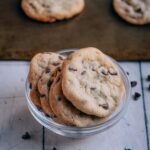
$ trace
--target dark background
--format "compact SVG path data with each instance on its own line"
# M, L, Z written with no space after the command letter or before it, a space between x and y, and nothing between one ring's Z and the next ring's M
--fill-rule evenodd
M6 59L29 60L35 53L43 51L56 51L61 49L72 48L77 48L93 46L98 48L118 60L150 60L150 25L138 26L127 23L123 20L115 13L113 9L111 0L86 0L86 5L84 11L78 16L71 19L67 21L61 21L50 24L51 23L42 23L31 19L26 16L21 9L20 5L21 1L19 0L1 0L0 3L0 59Z

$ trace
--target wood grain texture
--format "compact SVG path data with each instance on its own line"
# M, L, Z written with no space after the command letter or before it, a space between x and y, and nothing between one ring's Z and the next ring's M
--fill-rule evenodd
M131 25L122 20L114 11L112 7L112 0L85 0L86 6L83 12L78 16L74 18L67 21L62 21L50 24L48 23L41 23L28 18L21 9L20 5L21 1L19 0L4 0L0 2L0 19L1 17L0 26L0 59L16 59L23 60L21 59L29 60L36 53L40 51L56 51L61 49L72 48L79 48L93 46L103 50L106 53L115 58L119 60L138 60L136 59L150 60L150 51L149 53L150 45L150 35L149 37L150 29L150 25L140 26Z
M134 101L131 97L130 99L130 103L126 114L120 121L120 122L110 129L104 132L94 136L83 139L70 139L62 137L52 133L47 130L46 129L45 136L45 150L48 150L54 147L57 147L58 149L65 150L75 150L79 149L84 150L100 150L98 149L107 150L124 150L125 148L129 148L133 150L139 150L143 149L144 150L148 150L147 146L147 142L145 124L144 116L143 101L142 97L140 97L138 101ZM141 92L141 86L140 75L139 64L137 63L121 63L121 64L126 71L130 72L129 79L138 81L138 85L132 90L132 95L137 90L140 94Z
M150 149L150 123L149 125L150 119L150 89L147 88L150 86L150 81L147 81L147 76L150 75L150 62L142 62L141 65L142 77L143 85L142 83L143 87L143 93L144 95L143 99L144 97L145 111L145 122L147 130L147 136L149 137L147 137L149 149Z

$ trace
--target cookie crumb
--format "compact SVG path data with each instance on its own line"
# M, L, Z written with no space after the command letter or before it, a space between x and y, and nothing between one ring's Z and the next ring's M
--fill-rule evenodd
M150 75L147 76L147 81L150 81Z
M130 84L131 82L131 87L135 87L137 85L137 81L131 81Z
M135 101L138 100L139 97L141 97L141 94L137 92L135 92L133 96L133 98Z
M26 133L22 135L22 139L27 140L31 138L31 136L28 132L24 132Z

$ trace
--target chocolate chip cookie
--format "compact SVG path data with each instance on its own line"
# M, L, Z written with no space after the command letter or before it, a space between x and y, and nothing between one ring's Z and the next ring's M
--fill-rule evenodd
M31 18L35 19L39 21L46 22L53 22L57 20L69 19L70 18L82 12L82 11L84 7L84 0L22 0L22 8L27 16Z
M67 98L63 95L61 83L61 74L62 73L58 72L56 78L55 78L53 83L49 95L50 93L50 104L52 109L56 116L62 120L65 124L70 125L76 126L79 127L83 127L93 125L98 123L99 121L100 123L100 118L93 116L88 115L80 111L72 105L72 103L66 99Z
M121 17L128 22L134 24L141 25L150 23L150 1L148 0L113 0L113 3L115 11L119 14L120 18Z
M29 94L32 95L31 98L32 102L39 108L41 107L41 103L40 99L43 95L42 96L43 92L42 94L43 90L41 93L39 93L37 85L39 80L44 72L48 70L46 69L51 66L53 66L53 69L58 67L62 62L63 58L64 57L58 54L49 52L44 52L46 53L39 53L34 56L31 61L29 70L28 79L28 80L30 84L31 92L33 94ZM41 88L42 90L44 89L42 88ZM46 93L45 91L44 95ZM43 100L42 103L43 105Z
M105 117L111 114L115 109L124 95L124 83L122 80L118 70L116 66L109 57L108 57L99 50L95 48L90 47L88 48L84 48L77 51L76 51L67 57L67 59L63 62L62 73L62 89L65 96L73 105L81 111L85 113L90 115L94 115L100 117Z

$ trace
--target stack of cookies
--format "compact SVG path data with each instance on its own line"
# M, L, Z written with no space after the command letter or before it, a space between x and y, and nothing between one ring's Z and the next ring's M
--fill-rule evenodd
M115 110L119 104L123 96L125 91L124 84L120 75L114 63L104 54L99 50L95 48L90 47L78 50L72 53L67 57L65 57L59 54L50 52L40 53L34 56L31 61L28 77L28 80L30 84L30 96L33 103L39 110L44 112L46 116L52 117L56 121L63 124L68 125L80 127L84 127L97 124L102 120L111 115Z

